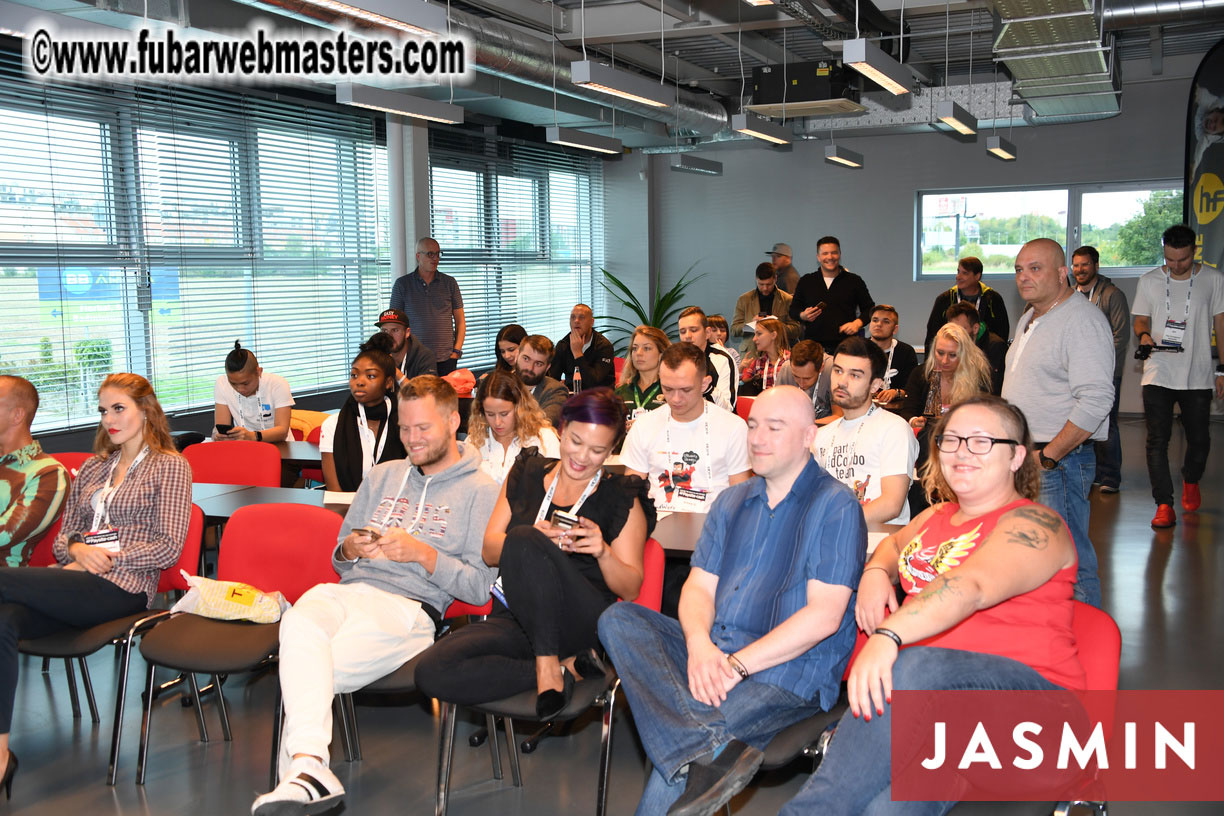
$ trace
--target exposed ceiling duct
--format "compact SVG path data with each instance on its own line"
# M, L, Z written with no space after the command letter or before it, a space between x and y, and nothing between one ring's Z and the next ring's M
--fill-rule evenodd
M1138 0L1131 2L1121 0L1110 3L1104 10L1102 24L1105 31L1161 25L1214 22L1224 20L1224 0Z

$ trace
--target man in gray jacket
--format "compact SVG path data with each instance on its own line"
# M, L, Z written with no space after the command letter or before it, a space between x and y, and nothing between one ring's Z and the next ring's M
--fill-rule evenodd
M1118 420L1120 393L1130 336L1130 310L1125 294L1107 277L1099 274L1099 252L1094 246L1082 246L1073 252L1071 269L1078 290L1104 313L1112 330L1115 355L1113 378L1115 394L1109 417L1107 441L1095 443L1097 465L1096 478L1102 493L1117 493L1120 488L1121 447Z
M1103 313L1070 287L1063 249L1051 239L1035 239L1022 246L1015 263L1017 287L1022 298L1032 307L1020 317L1007 357L1002 396L1022 411L1030 427L1041 472L1040 502L1061 515L1073 537L1079 559L1074 598L1099 607L1101 599L1096 555L1089 537L1089 491L1096 467L1092 441L1106 439L1108 410L1113 401L1113 345L1111 331Z
M338 805L345 791L328 766L333 694L354 691L389 673L433 643L437 624L453 599L479 605L487 600L495 571L482 562L482 536L496 500L498 487L480 468L481 457L475 448L455 442L459 421L457 395L449 383L435 376L423 375L407 381L400 391L398 428L409 458L376 465L366 476L343 522L332 561L340 583L319 585L306 592L281 620L279 673L285 712L277 788L255 800L252 811L255 816L284 816L317 812Z

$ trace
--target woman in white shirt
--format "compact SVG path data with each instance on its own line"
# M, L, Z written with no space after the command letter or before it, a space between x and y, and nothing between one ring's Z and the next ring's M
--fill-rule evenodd
M480 451L482 458L482 469L500 485L522 449L535 447L542 456L553 458L559 457L559 438L536 401L516 375L500 370L494 370L482 379L476 393L469 420L467 442L476 446Z

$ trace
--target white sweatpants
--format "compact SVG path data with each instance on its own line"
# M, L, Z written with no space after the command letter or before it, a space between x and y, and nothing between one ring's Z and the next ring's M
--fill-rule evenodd
M280 760L281 771L287 767L287 759L298 753L319 756L327 765L332 734L332 706L334 694L354 691L393 671L434 642L435 626L419 602L361 583L318 585L307 591L281 619L279 671L285 713Z

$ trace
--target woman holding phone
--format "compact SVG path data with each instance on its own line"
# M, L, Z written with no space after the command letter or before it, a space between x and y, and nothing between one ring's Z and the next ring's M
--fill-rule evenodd
M574 680L604 670L598 654L597 618L618 597L629 601L637 597L643 578L643 549L656 519L646 483L638 477L608 474L601 466L625 431L621 401L607 387L586 390L568 399L561 412L560 459L521 456L506 479L484 535L484 562L500 568L501 576L494 588L493 612L487 620L469 624L426 650L416 670L417 685L428 695L466 706L501 699L532 688L537 690L536 714L545 720L565 709L571 699Z

